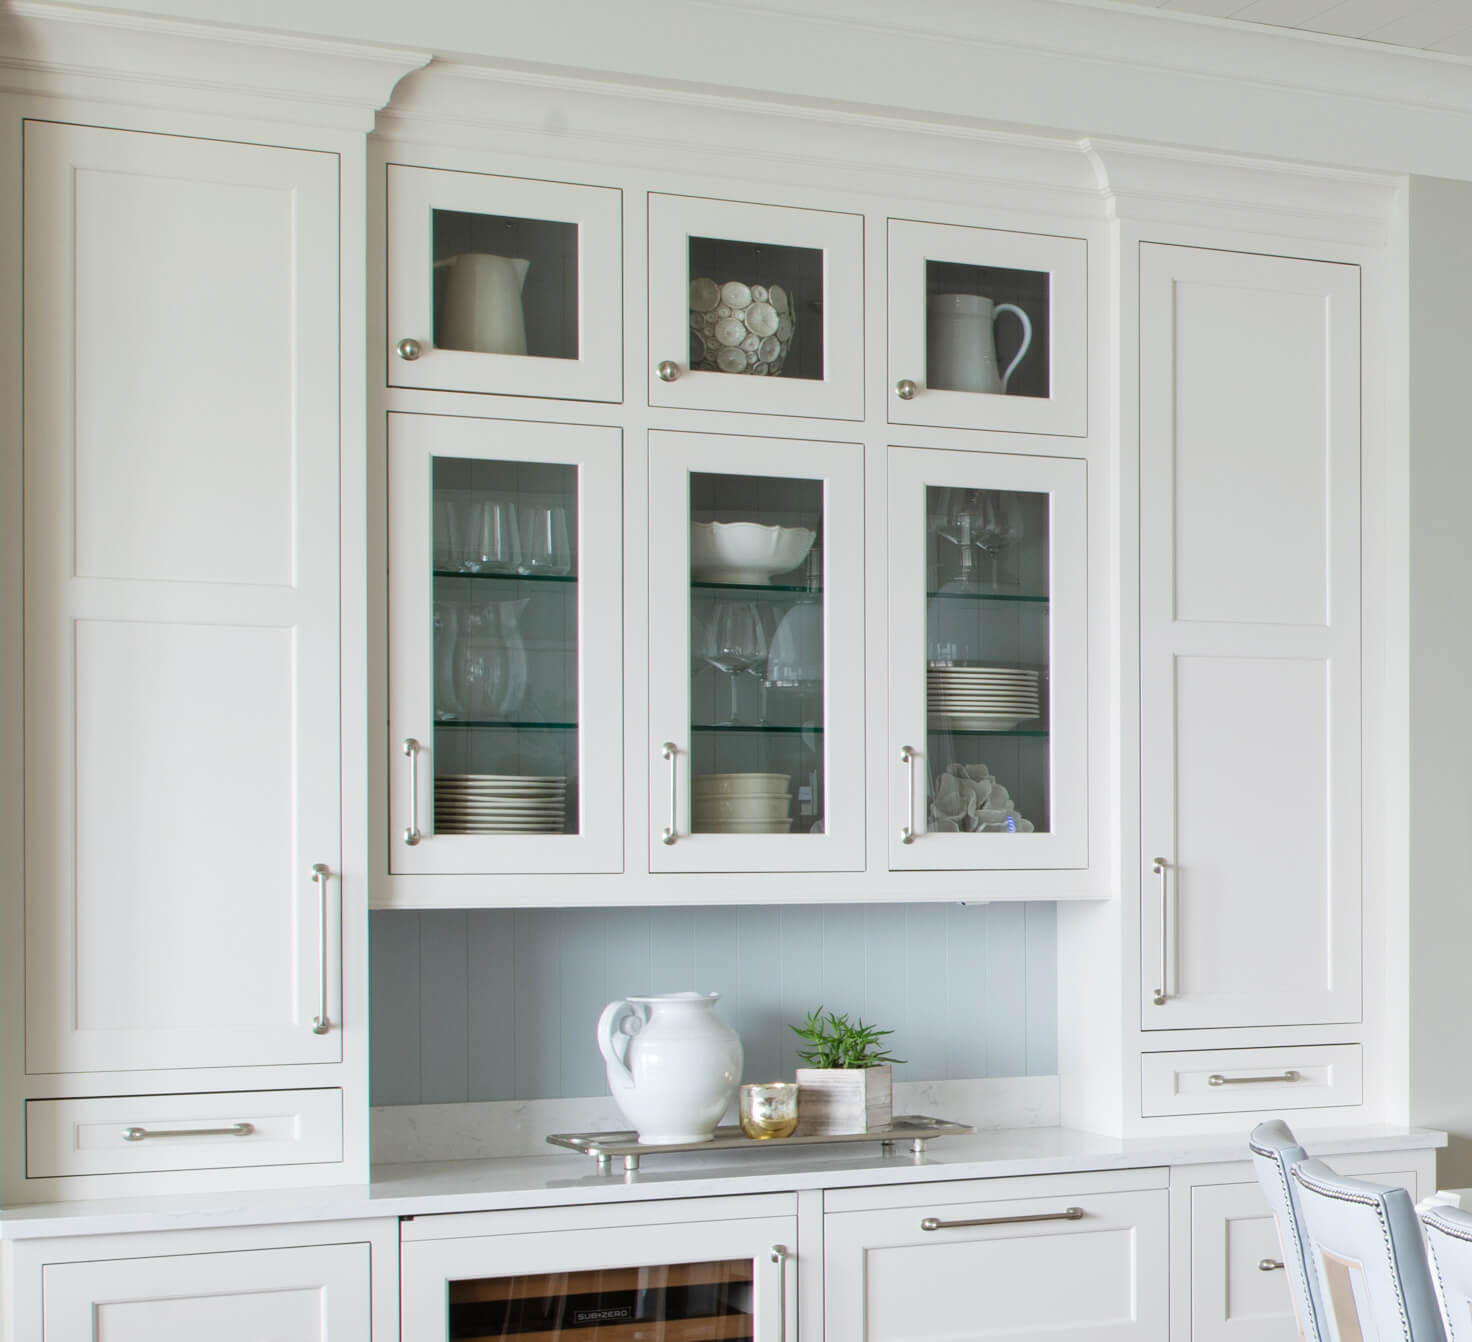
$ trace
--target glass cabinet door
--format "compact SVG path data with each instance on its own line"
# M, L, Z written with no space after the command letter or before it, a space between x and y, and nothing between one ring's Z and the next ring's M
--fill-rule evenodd
M608 872L622 869L620 435L616 429L394 414L389 425L390 571L390 869L394 872Z
M892 447L889 460L890 692L890 863L892 869L1065 868L1086 866L1086 467L1083 461Z
M1086 240L891 219L888 226L890 422L1083 436L1087 432L1086 321Z
M863 866L863 800L862 449L857 445L653 432L650 450L651 541L650 860L654 871L781 871L860 870Z
M863 418L863 221L860 215L653 194L649 198L649 395L650 405L848 419Z
M388 382L394 386L617 402L622 399L621 191L612 189L393 165L388 166Z

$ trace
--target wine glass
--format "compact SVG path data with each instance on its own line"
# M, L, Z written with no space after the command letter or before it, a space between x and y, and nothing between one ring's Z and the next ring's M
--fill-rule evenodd
M715 613L711 640L712 650L705 659L730 677L731 709L724 725L733 725L739 722L737 679L739 673L765 661L768 650L768 638L756 603L738 601L721 605Z
M1000 555L1022 538L1023 530L1021 511L1014 496L1010 492L994 491L982 491L983 504L979 524L972 530L975 546L991 560L991 588L994 592L998 587L998 566Z

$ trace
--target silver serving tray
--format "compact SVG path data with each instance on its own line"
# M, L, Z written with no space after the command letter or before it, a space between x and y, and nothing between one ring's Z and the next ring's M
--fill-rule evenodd
M549 1134L546 1142L597 1158L600 1173L609 1169L615 1157L622 1157L625 1171L637 1171L642 1156L721 1150L771 1153L795 1145L879 1143L888 1154L898 1142L906 1142L916 1156L924 1153L926 1142L942 1136L973 1133L973 1126L920 1115L896 1116L887 1127L849 1134L797 1135L784 1138L756 1139L747 1137L737 1125L718 1126L711 1140L698 1143L664 1144L640 1144L634 1130L581 1133Z

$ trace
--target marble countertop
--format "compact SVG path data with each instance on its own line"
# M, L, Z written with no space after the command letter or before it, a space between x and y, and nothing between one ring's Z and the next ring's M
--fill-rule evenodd
M325 1221L760 1193L1213 1163L1246 1159L1246 1145L1238 1133L1123 1140L1062 1127L1031 1127L936 1139L919 1157L900 1147L887 1156L880 1146L806 1146L759 1153L717 1153L645 1158L641 1170L627 1174L617 1161L610 1172L599 1174L593 1158L570 1152L524 1157L377 1166L369 1184L186 1195L142 1196L17 1206L0 1212L0 1240ZM1443 1147L1446 1134L1428 1129L1375 1126L1301 1132L1305 1147L1316 1156Z

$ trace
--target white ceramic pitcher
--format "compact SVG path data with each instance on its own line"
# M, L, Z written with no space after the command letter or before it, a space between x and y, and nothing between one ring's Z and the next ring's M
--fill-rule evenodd
M715 1014L716 993L677 992L663 995L622 999L610 1003L601 1014L596 1036L603 1055L612 1096L645 1145L707 1142L736 1094L742 1073L743 1051L739 1036Z
M927 343L927 385L934 389L997 394L1005 393L1011 376L1027 353L1032 339L1032 325L1024 309L1010 303L996 304L983 296L971 294L933 294L928 303ZM1024 339L1005 371L999 371L994 334L994 322L1004 314L1015 315L1022 325Z
M463 253L436 263L436 269L448 269L440 319L439 343L443 348L484 353L525 355L527 351L522 290L530 264L529 260L482 253Z

